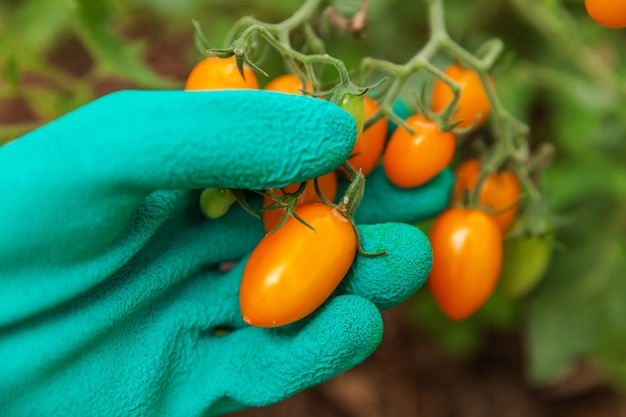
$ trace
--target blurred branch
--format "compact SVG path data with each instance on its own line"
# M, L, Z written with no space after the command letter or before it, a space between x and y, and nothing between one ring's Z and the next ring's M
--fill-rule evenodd
M621 82L619 77L611 66L598 51L585 42L580 35L580 31L571 17L561 6L550 9L542 2L535 2L531 8L526 0L508 0L520 16L550 43L555 51L565 57L576 67L588 76L595 85L605 92L612 95L617 93L621 98L626 97L626 84Z

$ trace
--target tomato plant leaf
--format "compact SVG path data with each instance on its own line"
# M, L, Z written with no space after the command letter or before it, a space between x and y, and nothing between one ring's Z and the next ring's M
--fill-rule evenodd
M210 50L210 45L203 32L198 21L194 19L192 22L194 29L194 42L199 52L204 55L209 48Z
M567 246L564 251L557 251L544 280L530 302L528 320L528 335L530 358L529 377L533 383L546 383L566 373L576 361L596 354L603 341L626 336L626 328L617 329L607 325L607 317L614 316L615 305L606 304L608 295L623 297L615 288L615 281L608 278L618 271L623 258L622 231L616 226L623 215L623 208L610 198L591 194L586 196L585 204L577 204L578 208L571 211L570 223L561 230L556 238ZM625 271L621 269L622 278Z
M76 21L75 25L77 33L87 48L95 57L100 70L121 76L132 82L142 86L153 88L173 88L176 84L161 77L148 68L133 49L134 44L130 42L121 40L107 28L106 24L111 20L112 13L101 0L77 0L75 11Z
M7 60L4 65L3 75L5 79L9 84L12 89L17 89L19 85L19 81L20 77L18 61L14 55L11 55Z

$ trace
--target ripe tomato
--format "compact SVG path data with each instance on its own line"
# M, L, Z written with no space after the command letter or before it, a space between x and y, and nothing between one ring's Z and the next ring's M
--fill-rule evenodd
M240 305L243 320L250 325L261 327L275 327L289 324L307 316L320 306L331 294L339 284L348 271L356 255L357 247L357 236L352 224L335 208L320 203L315 203L297 207L297 214L315 229L314 231L292 217L279 229L274 233L264 237L253 251L244 269L240 290Z
M382 152L387 134L388 126L387 119L383 117L366 129L358 136L352 153L354 156L350 157L349 162L356 170L360 169L365 177L373 170L377 163ZM365 119L369 118L378 110L379 106L374 99L364 96L363 98L365 109Z
M491 110L491 105L478 74L471 69L466 68L453 64L444 71L452 80L459 84L460 88L460 93L459 98L456 104L457 110L453 115L452 122L464 120L457 126L461 128L467 128L473 125L473 130L478 129L483 123L489 115ZM431 106L434 111L438 113L442 111L451 102L454 97L453 92L447 84L438 78L433 85L431 101Z
M271 91L275 91L293 94L302 94L303 85L301 80L294 74L290 73L281 75L275 78L266 85L264 89ZM311 82L307 80L305 90L312 91L312 87Z
M363 97L351 94L344 94L339 101L337 105L348 112L354 117L356 124L356 137L360 136L362 132L365 118L365 106Z
M504 170L492 174L488 176L483 180L479 194L478 203L495 211L499 211L510 207L511 208L493 216L504 233L510 229L518 212L519 205L513 205L519 201L522 191L520 182L517 176L514 172L508 170ZM470 158L463 162L456 170L456 178L454 186L454 192L453 201L458 202L462 200L464 192L473 193L480 175L480 163L478 159Z
M622 0L585 0L585 6L587 11L591 18L601 25L613 28L621 28L626 27L626 2Z
M258 89L259 85L254 71L249 67L244 65L244 70L245 80L241 75L238 70L234 56L230 58L209 57L199 62L191 71L186 81L185 90L203 90L226 89Z
M335 199L337 191L337 178L335 172L331 172L318 178L318 185L325 198L331 202ZM264 226L266 233L270 233L279 223L286 209L280 208L281 209L267 210L263 211L262 217ZM303 192L298 198L297 205L302 205L312 203L317 203L321 202L315 190L314 180L310 179L307 183ZM284 188L289 193L296 192L300 184L290 184ZM263 207L266 207L275 202L270 198L264 196ZM283 195L282 189L275 189L271 191L278 195Z
M479 309L492 293L497 283L501 268L503 252L502 232L492 216L481 210L454 207L446 210L437 217L429 234L433 255L433 266L428 281L435 300L442 311L453 320L463 320Z
M419 186L427 182L448 166L454 154L456 146L455 135L450 132L441 132L437 124L421 115L413 115L406 119L407 125L415 130L414 134L399 126L392 135L383 155L383 167L390 182L399 187L410 188Z

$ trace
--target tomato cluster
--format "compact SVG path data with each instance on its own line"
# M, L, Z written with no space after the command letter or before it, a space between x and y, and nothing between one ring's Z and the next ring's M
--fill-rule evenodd
M245 266L240 287L240 306L243 320L252 326L273 327L286 325L305 317L319 307L332 293L344 277L356 256L358 241L356 229L346 214L331 203L335 200L337 191L337 173L331 172L302 184L292 184L280 189L266 190L263 205L263 223L267 234L256 246ZM382 119L363 131L364 119L377 112L378 106L373 99L345 93L337 103L355 118L357 137L351 161L357 171L369 173L379 159L387 132L387 121ZM259 89L258 81L253 71L245 66L241 75L234 58L209 57L201 61L192 69L185 86L185 90ZM234 199L228 190L207 189L201 194L200 209L209 218L216 218L224 214ZM263 89L289 94L304 94L312 91L311 81L299 79L295 74L285 74L272 79ZM292 216L285 216L286 209L293 210Z
M263 221L266 234L252 253L245 267L240 288L240 304L243 318L250 325L268 327L285 325L305 317L321 305L334 290L350 267L356 254L358 238L352 221L333 204L337 191L337 174L332 172L302 184L292 184L280 189L266 190L263 205ZM433 253L433 266L429 279L432 294L442 311L452 319L461 320L470 316L485 302L497 285L503 260L503 238L517 216L521 185L514 171L502 170L484 176L480 160L471 158L458 165L451 206L437 217L429 234ZM457 65L445 69L444 74L460 88L456 95L445 81L438 80L433 84L430 115L449 114L450 120L436 120L420 113L411 115L393 132L385 146L389 128L387 118L381 117L364 130L364 121L378 113L381 107L372 97L343 94L336 103L355 118L357 138L349 162L350 172L339 169L343 175L353 175L352 169L367 176L380 162L389 181L399 188L414 188L425 184L449 165L455 155L457 137L453 130L442 131L441 125L464 129L465 133L477 130L490 114L491 105L482 81L474 71ZM244 67L245 78L240 74L234 59L206 58L195 67L187 80L186 89L259 88L257 80L250 68ZM312 83L293 74L285 74L272 79L264 89L290 94L304 94L313 92ZM204 213L221 213L228 202L210 205L206 201L217 192L204 192Z
M421 186L433 178L451 163L456 151L456 138L454 132L441 130L440 123L421 114L415 114L405 119L405 125L413 131L410 132L402 126L398 127L390 139L383 156L383 167L390 182L399 187L410 188ZM447 78L458 86L459 90L455 101L455 94L449 85L441 79L437 79L433 85L431 97L431 109L436 114L443 114L448 107L453 105L450 120L443 120L444 124L467 131L474 131L480 128L491 112L491 104L479 75L471 69L454 64L445 69L444 73Z

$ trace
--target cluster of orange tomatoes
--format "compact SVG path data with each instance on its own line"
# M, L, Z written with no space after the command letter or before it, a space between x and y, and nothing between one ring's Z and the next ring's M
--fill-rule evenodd
M494 291L501 272L503 256L503 236L511 228L516 216L522 189L517 174L508 170L502 170L485 176L481 175L481 162L474 157L463 161L457 168L451 207L438 215L429 233L433 254L433 266L428 281L431 292L441 310L452 319L461 320L470 316L480 308ZM476 130L484 123L491 111L490 101L479 77L473 70L452 64L443 72L460 86L460 91L451 122L464 129ZM455 151L455 138L452 132L442 133L434 122L427 121L423 116L415 115L406 120L416 130L409 140L422 140L419 133L427 131L433 137L433 145L414 151L414 170L427 166L427 174L420 181L402 183L390 175L391 182L401 186L421 185L450 164ZM431 108L438 113L442 112L453 99L453 92L446 83L438 79L433 86L431 98ZM388 150L397 137L405 139L408 135L405 129L400 129L391 137ZM465 197L474 194L475 206L465 206ZM391 171L391 163L385 166L388 176ZM397 174L401 179L403 173Z
M293 184L280 189L267 190L267 195L264 199L263 222L267 234L257 245L247 261L240 286L240 306L243 320L251 325L261 327L276 327L292 323L312 313L331 295L348 271L356 256L358 243L357 232L348 217L336 207L323 203L316 192L315 181L325 199L333 202L337 193L337 177L334 171L306 183L302 191L299 184ZM244 78L240 74L234 58L209 57L203 60L193 68L185 85L186 90L241 89L259 89L259 83L253 71L244 65ZM264 89L297 95L303 89L310 91L310 85L304 85L296 75L284 75L271 81ZM296 201L295 217L290 217L278 228L286 208L269 209L275 200L269 196L279 197L285 193L294 193L300 191ZM227 200L225 204L218 205L218 213L222 212L219 207L225 207L232 199L224 196L222 191L209 190L208 198ZM201 210L216 213L215 207L205 208L201 196ZM386 130L386 122L382 121L385 130L382 134L379 147L382 147ZM380 129L379 125L373 129Z
M280 326L300 319L311 313L330 296L350 267L356 255L358 240L353 224L335 207L323 204L315 188L314 179L303 185L293 184L282 189L268 190L264 201L263 222L267 234L254 250L245 267L240 290L240 304L244 320L252 325L264 327ZM499 276L502 262L503 235L510 227L516 215L521 187L516 175L509 171L501 171L482 178L479 159L468 159L458 167L453 200L458 205L449 208L437 217L429 234L433 253L433 267L428 281L435 300L445 314L454 319L463 319L474 313L486 300L494 289ZM352 96L337 103L356 117L358 135L349 164L366 177L380 162L390 182L399 187L412 188L425 184L450 164L455 154L456 140L454 133L441 131L437 123L420 114L411 115L405 121L411 132L400 126L391 135L387 143L388 121L383 117L362 131L358 126L378 111L379 105L373 98ZM476 72L453 64L444 72L462 88L451 122L457 122L460 128L477 129L490 114L490 102ZM243 79L233 58L210 57L203 60L190 73L185 86L187 90L238 88L259 89L259 83L253 71L245 66ZM274 78L265 86L266 90L295 94L311 91L311 85L291 73ZM267 209L275 202L270 196L279 196L299 190L295 214L309 226L292 217L279 227L285 208ZM432 88L431 106L435 113L441 112L453 98L452 89L439 79ZM327 201L335 201L337 191L337 172L332 172L316 179L318 189ZM479 181L481 186L476 196L479 207L463 207L462 202L466 193L474 193ZM317 250L316 256L304 256L312 250Z

